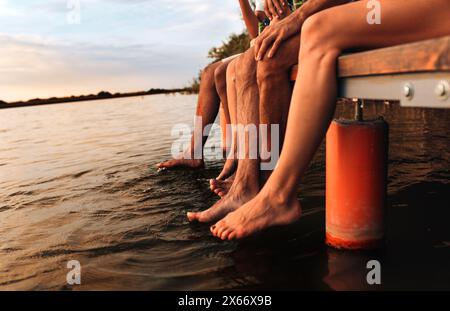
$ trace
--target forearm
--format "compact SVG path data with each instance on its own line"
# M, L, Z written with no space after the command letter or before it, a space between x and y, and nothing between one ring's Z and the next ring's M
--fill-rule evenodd
M244 21L247 28L249 34L251 38L254 38L258 36L258 19L252 9L248 0L239 0L239 2Z

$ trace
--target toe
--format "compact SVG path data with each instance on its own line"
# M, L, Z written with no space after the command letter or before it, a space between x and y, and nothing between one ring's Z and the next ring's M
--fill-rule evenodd
M209 181L210 185L210 188L213 192L217 186L217 181L214 179L210 179Z
M227 238L229 239L227 240L231 240L230 241L235 239L236 237L236 232L234 231L229 233Z
M160 167L163 168L170 168L174 166L174 162L173 160L169 160L169 161L162 162Z
M226 222L225 222L222 220L215 224L213 229L214 233L215 236L220 237L220 233L227 228Z
M216 235L219 239L220 238L222 237L222 233L223 233L229 228L225 227L221 227L217 230Z
M210 229L211 233L215 236L216 225L214 225L210 227Z
M157 166L155 167L160 168L165 168L165 166L166 162L161 162L155 165Z
M223 240L227 240L228 238L228 237L232 231L232 230L228 228L222 232L220 236L221 239Z
M245 227L240 226L235 230L236 234L235 239L241 239L249 235L249 232L248 231L243 228Z
M197 220L200 222L205 223L211 221L212 216L213 218L213 213L210 212L210 210L208 210L198 213L197 214Z
M219 220L219 222L213 225L213 227L212 225L210 229L213 235L216 236L217 236L218 229L221 227L220 222Z
M191 222L198 219L198 213L191 212L187 212L187 217L190 222Z

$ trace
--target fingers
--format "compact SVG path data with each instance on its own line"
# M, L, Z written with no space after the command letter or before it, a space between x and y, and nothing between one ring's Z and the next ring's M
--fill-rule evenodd
M259 61L263 59L265 54L270 46L274 40L270 35L269 37L265 38L261 44L260 48L259 49L258 53L256 57L256 61Z
M287 6L284 13L285 13L285 17L289 16L292 12L293 12L289 6Z
M269 19L272 20L276 17L278 17L278 13L277 12L276 7L274 7L272 0L269 0L265 3L267 4L270 15Z
M271 0L265 0L264 11L268 19L269 18L271 21L272 19L272 14L269 9L269 2L271 2Z
M278 40L275 40L268 54L268 58L272 58L275 54L279 47L281 43L281 41L277 39Z
M284 12L283 7L282 9L281 1L279 0L272 0L273 5L277 12L277 17L279 17L283 16Z
M254 44L254 55L255 59L256 59L259 52L260 47L263 39L265 37L264 32L263 33L259 35L260 36L256 38Z

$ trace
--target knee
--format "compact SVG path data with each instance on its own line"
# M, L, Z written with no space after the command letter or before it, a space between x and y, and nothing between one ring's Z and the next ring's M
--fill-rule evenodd
M256 80L256 63L252 49L251 49L246 52L236 59L235 68L235 73L237 82L241 81L242 82L249 82L249 83Z
M209 84L213 85L215 81L214 80L214 74L215 70L217 67L217 63L213 63L204 68L202 72L201 73L201 83L210 85Z
M226 75L228 64L226 63L222 63L215 69L214 74L214 80L217 88L221 89L226 87Z
M320 60L337 58L341 52L341 50L338 43L340 38L339 31L333 24L333 19L328 12L324 11L313 15L308 18L303 25L301 31L300 58L301 60L303 54L307 54L303 57L312 58L317 58Z
M258 85L260 85L276 77L280 77L284 74L288 75L285 67L284 69L282 62L278 58L266 59L266 58L258 62L257 65L256 73Z

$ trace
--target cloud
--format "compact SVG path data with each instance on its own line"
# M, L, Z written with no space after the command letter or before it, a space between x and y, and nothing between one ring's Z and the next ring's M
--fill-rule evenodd
M6 0L0 0L0 16L7 16L14 17L20 15L19 11L11 6L9 2Z
M96 93L103 89L111 92L145 90L154 87L177 87L185 85L190 78L198 71L197 64L202 62L202 57L197 53L185 53L181 58L176 51L183 47L159 47L151 44L118 46L89 44L74 45L63 42L52 42L34 37L29 38L0 35L0 92L2 99L7 101L36 97L64 96L73 94Z
M209 60L206 58L208 49L221 43L229 34L243 29L237 2L213 0L81 0L81 25L69 25L66 21L67 6L65 0L30 1L13 1L0 0L0 15L5 16L0 21L0 99L8 101L38 97L61 96L76 94L93 93L103 90L118 92L140 90L155 87L178 87L185 86Z

